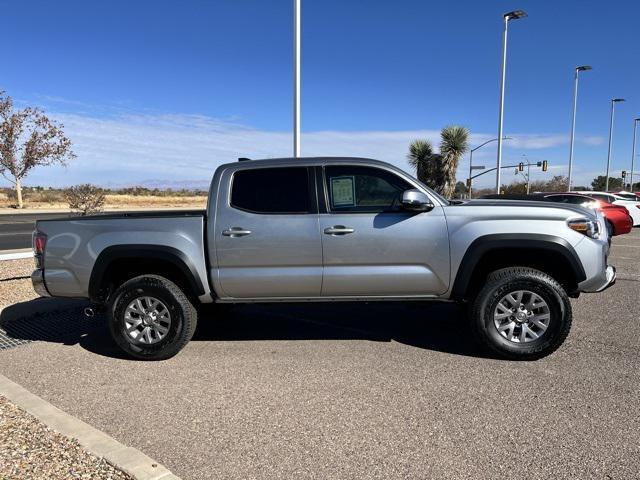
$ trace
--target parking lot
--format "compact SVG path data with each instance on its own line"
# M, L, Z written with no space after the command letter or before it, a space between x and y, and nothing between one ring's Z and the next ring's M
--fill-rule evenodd
M579 478L625 479L640 478L640 341L637 304L640 293L640 228L614 240L611 262L618 268L618 283L602 294L584 295L574 301L574 325L567 341L555 354L535 362L511 362L487 357L473 345L459 307L447 304L395 303L240 306L203 311L196 337L177 358L157 363L131 361L122 357L110 339L100 315L88 320L82 316L82 302L63 302L53 299L32 300L4 308L0 317L9 337L26 344L0 351L0 372L58 407L155 458L183 479L234 478Z

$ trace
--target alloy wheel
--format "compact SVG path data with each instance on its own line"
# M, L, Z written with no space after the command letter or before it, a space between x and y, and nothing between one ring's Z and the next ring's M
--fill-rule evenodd
M125 310L124 319L124 328L127 335L132 339L140 343L147 344L153 344L158 342L164 338L169 331L171 324L171 316L167 307L163 302L156 298L148 296L140 296L131 301Z
M514 343L525 343L535 341L544 335L548 328L551 320L550 310L547 302L537 294L528 290L518 290L505 294L494 309L494 325L501 336Z

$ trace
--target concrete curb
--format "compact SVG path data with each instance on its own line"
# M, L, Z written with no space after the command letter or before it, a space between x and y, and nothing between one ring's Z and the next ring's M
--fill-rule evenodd
M87 450L100 458L104 458L107 462L138 480L181 480L165 467L161 465L135 448L125 446L106 434L66 413L3 376L0 374L0 394L35 417L53 430L70 438L74 438Z
M12 260L29 258L33 258L33 252L31 248L27 248L23 249L7 250L0 251L0 261L7 260Z

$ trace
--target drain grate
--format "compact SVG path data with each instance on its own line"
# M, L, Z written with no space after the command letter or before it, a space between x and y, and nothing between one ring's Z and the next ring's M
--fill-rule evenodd
M5 350L16 347L23 344L32 342L30 340L22 339L10 337L4 329L0 327L0 350Z
M0 322L0 350L4 350L35 341L44 341L67 344L76 344L86 335L95 329L100 324L102 319L101 315L89 318L84 315L81 309L75 308L64 310L47 312Z

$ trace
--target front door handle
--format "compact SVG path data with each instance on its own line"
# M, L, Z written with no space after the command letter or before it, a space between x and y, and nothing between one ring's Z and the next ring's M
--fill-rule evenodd
M350 234L355 232L355 229L341 225L336 225L334 226L325 228L323 233L330 235L343 235Z
M241 227L230 227L229 229L225 230L223 230L222 235L224 236L228 236L233 238L240 237L248 235L250 235L252 232Z

